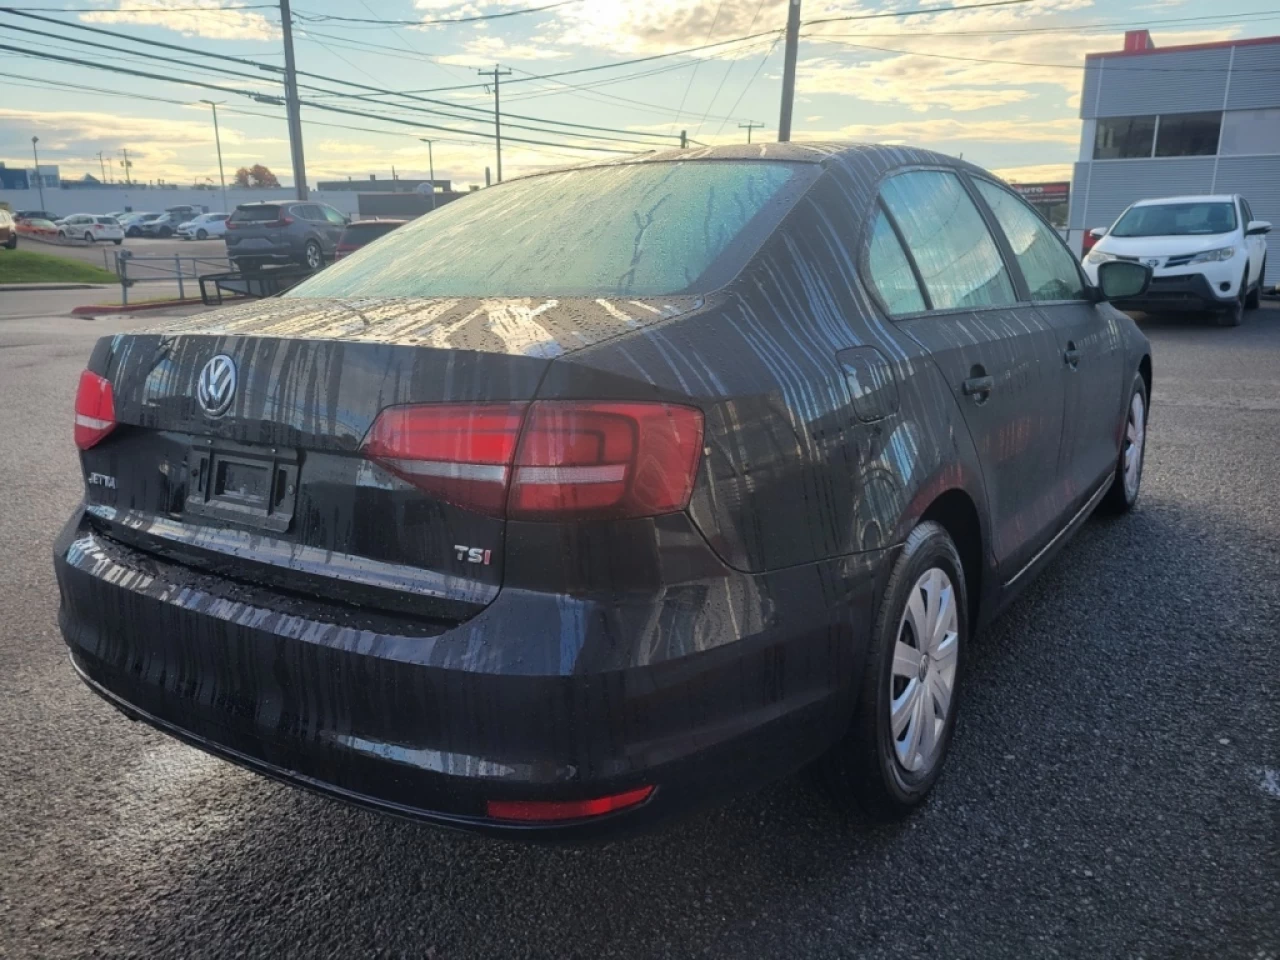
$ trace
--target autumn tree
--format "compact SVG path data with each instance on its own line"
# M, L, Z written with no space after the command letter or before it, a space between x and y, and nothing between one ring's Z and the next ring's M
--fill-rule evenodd
M256 164L251 167L241 167L236 170L234 178L235 186L242 188L279 188L280 184L277 178L268 167L262 164Z

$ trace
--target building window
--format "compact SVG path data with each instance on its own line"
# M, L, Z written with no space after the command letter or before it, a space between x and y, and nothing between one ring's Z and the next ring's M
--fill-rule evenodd
M1231 156L1266 154L1280 154L1280 108L1229 111L1223 115L1221 146L1221 156Z
M1156 125L1156 116L1101 118L1097 119L1093 159L1113 159L1151 157Z
M1222 112L1161 115L1156 143L1155 156L1160 157L1193 156L1211 156L1216 154L1222 118Z

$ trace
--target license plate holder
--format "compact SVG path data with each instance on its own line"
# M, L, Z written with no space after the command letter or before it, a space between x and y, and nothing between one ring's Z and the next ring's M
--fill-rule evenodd
M299 459L296 451L278 450L264 451L206 443L194 444L188 460L189 472L185 512L192 515L212 518L279 533L287 530L293 518L298 489Z

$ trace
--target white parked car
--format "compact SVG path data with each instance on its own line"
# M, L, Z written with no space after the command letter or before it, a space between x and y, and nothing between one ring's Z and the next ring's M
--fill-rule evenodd
M1247 201L1238 195L1216 195L1143 200L1130 206L1109 229L1090 231L1099 238L1082 263L1091 283L1097 284L1099 265L1110 260L1136 261L1153 268L1152 285L1141 298L1117 303L1121 308L1148 311L1189 310L1213 312L1221 325L1238 326L1245 310L1257 308L1266 270L1266 234L1271 231L1271 223L1255 219Z
M179 225L175 234L181 239L195 239L202 240L212 237L224 237L226 230L226 222L230 215L226 213L205 213Z
M81 240L92 242L109 240L118 245L122 243L126 232L115 218L105 215L76 214L57 221L59 238Z
M143 225L162 216L162 213L150 212L137 212L126 214L119 218L119 222L129 237L136 237L141 235Z

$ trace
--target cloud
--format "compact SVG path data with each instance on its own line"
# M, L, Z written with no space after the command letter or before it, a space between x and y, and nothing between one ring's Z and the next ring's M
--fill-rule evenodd
M1011 167L995 168L991 172L1009 182L1023 183L1038 182L1069 181L1072 176L1073 166L1069 163L1051 163Z
M223 4L220 0L183 0L182 8L201 7L199 12L166 10L166 4L153 0L121 0L117 8L105 8L100 12L82 13L79 18L85 22L111 24L132 24L164 27L186 36L196 36L211 39L275 40L280 34L274 23L259 13L236 9L242 4L236 3Z
M1081 120L1073 117L1045 120L1022 117L1008 119L962 120L946 117L901 121L882 124L850 124L836 131L836 138L882 143L892 140L925 146L932 144L962 141L971 142L1007 143L1028 142L1066 144L1076 145L1079 141ZM817 139L813 132L805 132L806 139Z
M464 66L490 67L496 62L512 62L562 59L571 55L568 51L536 43L520 43L510 44L500 37L481 34L463 44L464 53L447 55L438 58L439 63Z

